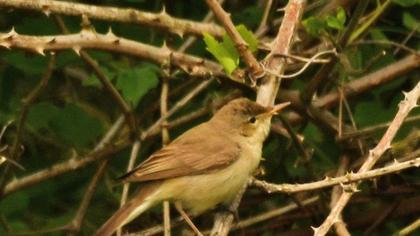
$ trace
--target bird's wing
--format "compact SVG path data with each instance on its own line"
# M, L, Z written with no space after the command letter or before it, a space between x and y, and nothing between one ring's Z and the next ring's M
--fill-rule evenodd
M188 175L196 175L206 173L216 169L223 168L237 160L240 155L240 146L231 140L219 130L215 130L207 124L203 124L188 131L175 140L167 146L156 152L134 169L120 178L124 181L129 182L156 180L185 176ZM209 135L203 135L204 132Z

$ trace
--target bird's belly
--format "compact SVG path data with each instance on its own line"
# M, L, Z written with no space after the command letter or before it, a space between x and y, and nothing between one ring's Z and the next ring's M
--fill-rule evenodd
M258 165L260 157L252 156L242 156L236 161L226 168L206 174L191 176L187 176L169 180L163 184L161 190L166 192L169 199L173 201L177 201L181 202L184 208L188 209L191 214L199 214L221 203L228 203L232 201L236 195L236 194L245 183Z

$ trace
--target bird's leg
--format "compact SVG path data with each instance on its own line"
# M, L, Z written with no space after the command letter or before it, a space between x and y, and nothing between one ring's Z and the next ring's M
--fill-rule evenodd
M196 234L200 236L204 236L203 235L199 230L194 224L184 210L183 211L182 204L179 202L175 202L174 204L176 209L180 214L182 217L187 223Z

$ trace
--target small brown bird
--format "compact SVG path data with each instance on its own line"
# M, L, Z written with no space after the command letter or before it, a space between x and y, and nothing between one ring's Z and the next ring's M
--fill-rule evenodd
M138 192L107 221L94 235L101 236L107 236L113 234L116 230L129 222L151 207L165 200L181 205L192 215L197 215L220 204L229 204L258 166L261 158L262 145L269 131L270 117L290 103L284 103L268 108L262 106L246 98L240 98L232 101L220 109L210 120L187 131L168 145L156 152L134 169L122 177L123 182L142 182L143 184Z

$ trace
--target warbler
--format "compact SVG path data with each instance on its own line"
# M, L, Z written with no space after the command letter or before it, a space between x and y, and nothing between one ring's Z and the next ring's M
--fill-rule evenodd
M230 205L237 193L248 180L260 163L263 143L269 133L271 116L285 107L288 103L279 104L272 107L265 107L246 98L239 98L230 102L217 111L213 117L208 121L190 129L166 146L156 152L135 168L121 178L123 182L141 182L140 190L96 231L95 236L107 236L113 234L116 230L129 222L153 206L166 200L178 204L191 215L197 215L220 204Z

